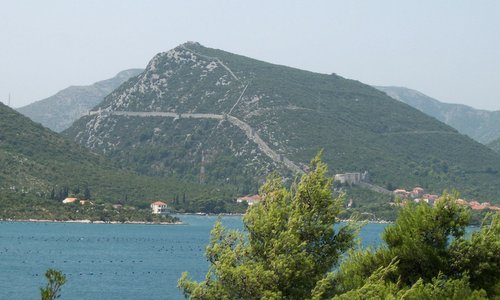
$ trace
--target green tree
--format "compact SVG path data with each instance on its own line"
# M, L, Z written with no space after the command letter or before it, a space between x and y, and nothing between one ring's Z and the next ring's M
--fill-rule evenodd
M55 189L54 185L51 190L49 198L51 200L55 200L56 198Z
M59 271L52 269L48 269L45 274L48 282L45 288L40 288L41 296L41 300L52 300L60 297L60 290L62 286L66 281L66 276Z
M88 185L85 185L84 191L83 195L84 199L91 199L91 194L90 189Z
M489 216L491 221L487 225L483 225L480 230L473 233L470 239L461 238L453 242L450 248L450 275L457 277L465 273L470 279L470 283L472 287L478 289L482 288L486 290L489 295L500 295L500 212Z
M433 278L431 282L427 283L420 279L410 287L402 286L400 282L395 283L387 280L387 275L397 270L397 263L393 262L388 267L379 269L371 275L361 287L333 297L332 300L362 300L366 299L407 300L419 300L423 299L430 300L441 300L445 299L462 300L484 300L488 299L485 290L474 290L470 287L467 276L460 279L447 279L441 273L438 277Z
M387 226L382 236L385 246L379 247L376 251L369 249L362 251L351 251L349 258L341 267L336 278L338 282L335 287L337 294L358 288L378 269L389 265L394 258L398 259L396 270L390 278L395 282L399 280L406 285L412 285L420 279L428 281L435 277L441 272L448 271L450 235L456 239L462 236L469 219L467 209L456 204L453 196L446 194L432 207L424 203L418 205L409 203L399 211L399 215L394 225Z
M334 229L333 225L338 217L342 197L332 200L331 189L331 180L326 177L326 167L317 156L312 162L312 171L288 190L283 186L281 178L274 176L260 189L262 202L249 208L243 219L245 231L226 230L219 220L212 231L206 254L211 266L203 282L191 281L185 272L179 281L179 286L189 299L436 299L498 299L500 287L500 213L496 213L483 223L481 229L466 238L465 229L470 220L470 210L456 203L457 195L444 194L434 205L407 203L400 211L395 224L387 226L382 236L384 244L376 249L352 249L339 268L333 271L342 253L352 246L356 226L350 225Z
M333 199L331 190L332 180L326 177L327 168L318 155L312 160L310 173L302 176L300 182L287 189L283 186L281 177L272 176L260 190L262 202L249 208L243 219L245 232L224 229L219 219L211 233L211 239L206 251L206 255L211 265L204 281L196 282L189 279L185 272L179 281L179 286L183 291L185 296L191 299L305 299L310 298L317 284L326 278L343 253L352 246L356 228L351 225L334 228L343 201L343 197Z
M416 205L410 204L401 210L395 224L387 227L383 234L384 245L375 250L352 251L337 273L329 278L328 282L323 283L319 299L340 295L350 295L352 299L359 299L355 295L366 295L367 291L388 293L391 297L387 296L381 297L389 299L393 296L397 299L480 299L487 296L492 298L499 295L500 277L500 242L498 238L500 231L499 213L492 217L491 222L484 223L481 229L468 239L464 237L465 228L468 224L469 216L468 209L455 203L456 196L445 194L433 207L423 204ZM380 281L374 282L372 277L382 269L386 270L382 279L375 277ZM394 288L399 291L394 293ZM385 268L391 266L390 270Z

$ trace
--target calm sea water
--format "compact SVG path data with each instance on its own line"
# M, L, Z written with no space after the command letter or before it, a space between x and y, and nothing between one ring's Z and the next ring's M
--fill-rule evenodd
M182 272L187 271L197 280L202 280L208 269L208 264L203 255L205 247L209 239L209 233L216 219L212 216L179 216L187 225L134 225L110 224L41 223L0 222L0 299L39 299L39 287L44 286L46 282L44 274L48 268L56 268L66 274L67 282L62 288L61 299L183 299L181 292L175 287ZM380 241L380 234L386 225L382 224L368 224L361 231L362 246L377 245ZM223 223L230 228L242 228L241 217L223 217Z

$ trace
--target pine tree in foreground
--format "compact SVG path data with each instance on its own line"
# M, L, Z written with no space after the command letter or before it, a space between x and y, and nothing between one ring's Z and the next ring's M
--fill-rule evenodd
M331 190L332 180L326 176L327 168L317 155L311 162L311 172L302 176L300 182L287 189L283 186L281 177L273 176L260 190L260 194L263 199L261 203L250 208L242 219L247 233L224 229L219 219L211 233L211 239L206 251L206 255L211 265L204 281L198 283L189 279L185 272L178 282L186 297L193 299L306 299L312 297L311 293L319 282L321 282L338 262L341 255L353 245L355 227L351 224L335 227L341 208L343 197L333 198Z
M428 299L432 300L451 299L498 299L500 292L500 212L493 214L483 224L481 228L467 237L464 233L470 219L469 209L456 204L457 195L444 194L433 208L424 203L418 204L409 203L401 209L395 223L386 227L382 236L383 242L377 249L352 249L354 239L357 228L355 224L336 225L343 197L332 198L331 181L326 175L327 169L318 156L312 160L311 172L302 176L300 182L287 189L282 185L281 178L274 176L260 189L262 202L249 208L243 219L245 231L226 230L219 220L214 227L205 253L211 265L204 281L198 282L191 280L185 272L178 283L186 298L207 300L216 299L380 299ZM342 254L350 248L349 255L343 256L342 263L338 266Z

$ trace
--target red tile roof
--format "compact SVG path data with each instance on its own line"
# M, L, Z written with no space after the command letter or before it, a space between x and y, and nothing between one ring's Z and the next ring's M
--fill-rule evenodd
M476 210L482 210L486 208L485 206L479 205L471 205L471 209Z
M243 201L260 201L260 196L258 195L255 195L251 196L247 196L239 197L238 200Z
M72 203L78 200L77 198L69 197L68 197L64 199L63 202L64 203Z

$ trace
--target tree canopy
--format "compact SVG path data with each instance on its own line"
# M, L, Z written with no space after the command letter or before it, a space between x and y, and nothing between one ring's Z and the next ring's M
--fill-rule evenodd
M417 204L408 203L402 208L395 223L386 227L382 237L384 243L376 249L353 248L357 226L353 223L334 226L342 207L342 197L332 198L331 181L326 174L327 168L318 155L312 160L311 171L289 189L285 188L280 177L272 176L260 190L262 202L249 208L243 219L245 231L226 230L219 220L213 228L206 254L210 267L204 281L198 282L191 280L186 272L179 281L179 286L187 298L194 299L438 299L484 299L499 297L500 293L500 213L492 214L477 231L468 236L465 232L471 216L468 209L456 204L456 195L445 194L432 206L425 203Z
M433 207L426 204L408 204L402 208L395 223L387 227L382 236L384 244L376 249L352 250L346 260L328 283L330 288L323 296L350 295L357 299L354 295L362 295L368 290L384 291L396 299L480 299L488 297L493 298L499 295L500 279L500 214L496 213L468 238L464 235L470 214L466 208L455 203L456 195L444 194Z
M350 224L334 228L342 203L342 197L333 198L331 191L332 180L326 177L327 167L317 156L312 162L312 171L301 178L300 182L287 189L283 186L281 178L275 175L260 189L261 203L250 208L243 219L246 233L225 229L218 220L211 234L211 239L206 251L207 258L212 265L204 281L198 283L189 279L185 272L178 283L186 296L195 299L305 299L310 298L315 287L337 263L342 253L353 245L355 227Z

